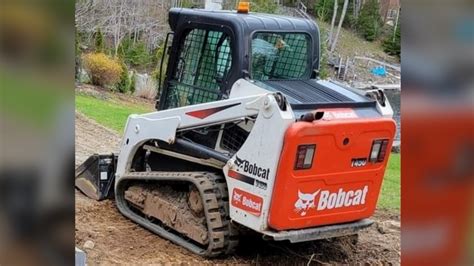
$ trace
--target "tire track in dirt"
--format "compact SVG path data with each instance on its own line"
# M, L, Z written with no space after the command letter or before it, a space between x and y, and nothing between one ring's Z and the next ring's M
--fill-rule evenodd
M122 216L118 211L113 200L106 200L97 202L86 197L80 192L76 190L75 195L76 224L75 231L75 244L86 252L89 265L130 264L219 264L306 264L312 256L313 264L330 263L347 263L351 264L362 263L378 264L383 263L400 264L400 219L397 213L378 210L375 216L376 224L360 234L358 244L354 245L349 238L316 241L307 243L295 244L263 241L260 237L253 234L244 237L235 255L225 258L207 260L155 235ZM121 139L119 134L102 126L81 114L76 113L76 167L94 153L118 152ZM87 240L94 242L94 247L90 249L85 249L84 245Z

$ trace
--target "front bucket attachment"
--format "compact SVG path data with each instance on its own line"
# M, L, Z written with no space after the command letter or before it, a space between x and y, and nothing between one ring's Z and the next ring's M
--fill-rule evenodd
M114 195L114 185L117 156L113 154L107 155L102 155L94 154L88 158L85 162L78 167L75 172L75 186L88 197L99 201L108 198L112 198Z

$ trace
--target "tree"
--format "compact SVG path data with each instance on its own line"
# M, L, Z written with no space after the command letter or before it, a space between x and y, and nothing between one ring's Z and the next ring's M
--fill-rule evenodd
M330 9L331 0L320 0L316 3L315 9L316 11L316 16L322 21L326 21L328 20L328 16L331 10ZM332 0L333 1L335 0Z
M342 26L346 13L348 5L349 0L345 0L343 6L342 13L339 22L336 34L334 39L331 43L331 50L330 48L331 54L335 50L340 32Z
M360 11L361 5L361 0L353 0L353 15L355 19L358 19Z
M329 76L330 72L330 68L328 65L328 51L326 46L326 42L321 42L320 49L320 59L319 78L322 79L327 79ZM322 33L327 33L323 30L322 28Z
M95 33L100 29L106 40L110 40L105 46L112 51L117 50L121 42L124 38L129 37L135 40L140 40L144 42L147 49L151 51L157 48L159 43L164 39L169 31L168 18L168 11L176 1L162 0L135 0L131 1L121 0L76 0L75 23L77 31L82 34L86 40L93 40Z
M377 0L368 0L363 6L360 12L359 17L357 22L357 26L358 30L366 40L370 41L374 41L379 36L381 28L382 23L382 19L379 12L379 4Z
M101 53L103 53L105 50L105 45L104 36L100 28L99 28L96 33L95 36L95 48L96 52Z
M267 13L271 14L276 12L278 8L278 4L274 1L262 0L252 0L254 1L250 1L250 7L251 11L256 12Z
M400 24L397 17L396 25L395 23L394 29L394 33L389 35L388 35L383 44L384 51L390 55L395 55L399 57L400 57L401 52L400 47L401 49L400 41L401 43L400 34Z
M331 46L333 33L336 17L337 16L338 2L337 0L334 0L333 16L332 17L330 30L329 34L328 41L329 46Z
M123 59L120 59L120 63L122 68L122 71L120 76L120 80L118 84L117 83L117 88L121 93L125 93L129 91L130 87L130 82L131 82L128 71L128 68L124 62Z
M122 58L123 58L124 62L134 67L142 67L146 68L152 63L153 57L150 53L146 47L146 44L142 41L136 41L127 36L123 38L117 50L117 55Z

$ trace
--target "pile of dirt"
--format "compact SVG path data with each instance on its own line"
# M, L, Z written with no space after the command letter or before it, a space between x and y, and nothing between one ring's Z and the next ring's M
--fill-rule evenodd
M311 260L312 264L328 263L333 264L354 264L359 263L382 264L400 264L400 217L398 213L378 210L374 217L376 224L360 234L357 245L351 237L331 240L325 240L296 244L265 241L258 236L253 234L243 237L236 253L230 257L208 260L193 254L185 249L157 236L122 216L117 209L113 200L107 200L98 202L86 197L76 189L75 198L76 217L75 240L76 246L82 249L86 252L89 265L106 264L160 264L164 263L183 264L271 264L285 264L306 263ZM119 149L120 135L96 123L80 114L76 114L76 166L83 162L88 156L94 153L110 153Z

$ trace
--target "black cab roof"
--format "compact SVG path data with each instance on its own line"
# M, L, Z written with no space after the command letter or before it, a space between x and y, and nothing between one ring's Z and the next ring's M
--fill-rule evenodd
M258 31L281 32L300 32L308 34L311 38L312 44L311 54L309 56L312 63L312 69L319 69L320 57L320 34L318 26L314 21L307 19L260 13L237 13L237 11L223 11L225 10L214 11L199 9L175 8L171 8L169 12L169 24L173 32L177 33L177 35L181 35L183 31L196 27L216 27L228 29L234 37L238 44L239 53L248 58L249 52L249 46L253 33ZM242 65L238 66L243 70L248 70L248 62L243 59Z
M175 30L179 24L192 22L213 23L232 25L234 29L248 35L257 30L280 31L303 31L305 32L319 34L319 30L317 26L313 21L306 19L283 16L277 15L251 12L247 14L234 11L225 11L221 10L217 11L212 11L200 9L172 8L169 13L169 23L172 30Z

